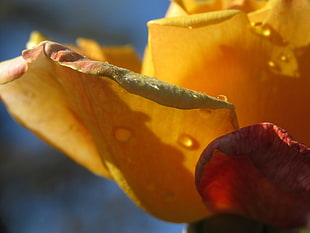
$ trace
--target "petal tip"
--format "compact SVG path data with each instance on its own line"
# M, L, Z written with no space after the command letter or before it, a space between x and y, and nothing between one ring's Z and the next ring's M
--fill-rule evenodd
M27 64L23 58L22 57L18 57L13 59L5 61L0 63L0 84L5 84L14 80L17 78L19 78L22 74L26 72L27 68Z

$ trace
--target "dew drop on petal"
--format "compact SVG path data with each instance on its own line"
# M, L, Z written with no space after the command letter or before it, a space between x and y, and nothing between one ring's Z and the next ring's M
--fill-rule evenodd
M262 29L262 33L261 31L262 35L263 35L267 37L271 35L271 30L267 28Z
M264 23L260 22L251 22L251 26L253 27L257 27L262 25Z
M153 88L157 90L161 90L160 89L157 84L153 83L149 83L149 85Z
M289 60L288 56L284 55L281 55L280 58L281 61L284 62L289 62Z
M276 66L275 62L271 61L268 61L268 66L271 67L275 67Z
M179 135L178 141L177 139L178 144L185 148L189 149L193 149L195 145L195 144L194 140L189 136L184 134L180 136Z
M228 98L224 95L219 95L215 98L222 100L223 101L228 101Z
M255 32L260 35L266 37L270 37L272 33L271 34L271 30L270 26L267 25L262 23L263 22L255 22L251 23L251 25Z
M270 60L269 62L268 60L268 66L270 70L276 72L280 72L281 70L280 66L276 63L274 61Z
M131 139L132 135L132 133L129 129L121 127L114 129L114 136L117 141L123 142L127 142Z
M198 95L193 93L191 95L192 97L197 99L198 97Z

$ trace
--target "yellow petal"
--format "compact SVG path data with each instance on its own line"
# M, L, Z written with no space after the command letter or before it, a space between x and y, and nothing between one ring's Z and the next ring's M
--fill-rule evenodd
M102 47L95 41L90 39L80 38L76 40L78 52L87 57L91 59L97 60L100 61L107 61L107 59Z
M103 46L99 45L96 41L90 39L80 38L77 41L77 46L81 49L80 52L91 59L101 61L107 61L112 64L124 68L129 69L138 73L141 69L141 61L133 47L128 45L122 46Z
M153 61L149 63L153 66L154 74L150 73L147 68L143 69L151 76L155 76L161 80L177 84L187 82L185 86L189 88L196 88L201 86L200 82L213 78L205 76L220 76L222 72L229 77L233 74L217 67L228 65L234 67L229 61L238 62L234 54L225 50L230 49L238 56L243 55L239 48L242 42L238 37L244 33L244 28L249 26L246 16L234 10L220 11L209 13L175 17L151 21L148 23L149 31L149 42L148 46L149 52L149 58ZM217 60L218 64L211 64L212 60ZM241 71L233 70L237 76L243 69ZM214 84L210 83L209 87L212 91ZM215 95L223 94L222 92Z
M178 4L174 2L170 2L172 3L170 4L168 9L166 13L166 17L173 17L177 16L188 15L188 13Z
M46 36L41 33L42 32L37 31L33 31L32 33L31 31L30 37L26 45L26 48L29 49L30 49L36 46L41 42L47 40L51 40Z
M237 9L241 10L245 12L249 12L260 9L266 6L268 2L268 1L261 0L263 1L253 0L198 0L200 1L194 0L173 0L176 4L186 12L189 14L194 14L207 12L220 10L233 9ZM172 8L174 9L170 9L171 12L174 12L175 7ZM181 14L173 14L176 16ZM180 13L180 11L176 11L178 12ZM170 11L169 14L170 16Z
M256 11L255 11L248 13L248 17L250 21L254 24L255 23L261 23L266 21L266 19L270 13L270 8L267 6L263 8Z
M77 162L95 173L106 177L110 177L109 173L102 162L92 138L92 137L70 102L68 102L67 97L60 84L54 77L53 70L49 65L49 62L41 54L40 62L36 62L27 67L27 64L16 59L12 66L5 63L0 63L1 77L1 82L6 83L4 70L15 70L19 71L18 75L10 73L13 80L5 85L0 85L0 91L1 99L7 106L11 114L24 126L29 129L49 143L65 153Z
M108 46L103 48L106 58L107 56L107 61L111 64L124 68L129 69L135 72L140 72L141 70L141 60L138 56L136 51L134 50L132 46L126 45L124 46Z
M221 2L218 0L199 0L201 1L193 0L174 0L172 1L176 3L181 7L189 14L200 13L209 11L220 10L221 8Z
M83 38L78 38L77 41L77 46L71 45L67 45L70 49L74 50L83 55L91 59L101 61L106 61L114 65L128 69L136 72L140 72L141 68L141 61L137 53L132 46L128 45L120 46L102 46L94 40ZM33 31L31 34L26 46L28 49L32 48L36 46L41 42L46 40L50 40L48 37L37 31Z
M260 1L254 0L221 0L222 4L222 9L237 9L241 10L245 12L251 12L262 8L266 6L268 2L269 1L259 0Z
M225 22L234 17L239 11L229 10L231 11L223 11L185 16L174 17L150 21L148 24L149 32L148 44L143 61L142 73L149 76L154 76L164 81L177 84L181 84L183 79L188 76L192 68L202 65L204 67L205 58L208 54L212 54L214 50L219 50L213 42L205 41L214 36L210 35L216 25L220 25L220 30L226 28ZM237 24L230 30L230 34L237 34L234 30L240 31ZM215 40L221 40L220 35L217 34ZM212 25L209 30L208 25ZM195 85L200 85L197 81ZM200 59L202 55L204 59ZM154 70L156 66L156 71Z
M262 23L251 26L246 15L235 11L224 11L155 20L149 23L149 34L148 55L143 72L152 71L147 74L153 76L161 80L215 96L222 95L227 96L229 101L235 104L240 126L245 126L266 121L272 122L292 132L294 138L310 145L310 123L309 125L310 113L307 108L310 93L307 89L310 85L310 80L307 76L309 70L305 64L309 61L309 50L301 51L304 55L300 56L292 44L283 43L277 32L267 25Z
M28 71L18 79L1 87L0 92L3 99L10 109L24 124L29 125L46 138L51 133L44 127L51 127L51 119L65 117L57 114L69 109L89 132L96 145L104 163L108 168L113 178L136 203L153 215L161 219L176 222L188 222L197 220L209 214L196 191L194 181L194 169L199 156L206 145L215 138L237 128L233 106L227 102L150 78L104 63L91 61L55 43L44 43L35 49L25 52L24 57L31 57ZM40 102L44 112L37 112L36 117L40 118L39 124L32 125L30 116L23 114L23 111L15 112L16 105L11 105L11 99L15 99L19 105L24 105L16 96L10 95L20 92L19 88L15 90L15 83L22 83L29 88L34 88L40 93L47 93L45 99L49 97L54 101L55 93L59 93L57 98L61 104L56 105L52 112L49 111L50 105L43 105L45 100ZM27 80L34 77L42 79L35 82L31 87ZM24 111L28 112L27 105L22 107ZM49 91L51 86L55 87L53 91ZM37 111L38 105L32 109ZM68 148L73 145L67 144Z
M272 26L275 30L279 32L283 39L287 42L289 42L298 47L305 46L310 43L310 2L307 0L296 0L290 1L278 0L274 0L270 2L270 6L271 10L269 15L265 22Z

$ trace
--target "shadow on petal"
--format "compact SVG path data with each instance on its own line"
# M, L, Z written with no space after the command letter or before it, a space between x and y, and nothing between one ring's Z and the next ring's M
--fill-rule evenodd
M236 129L237 125L233 105L225 101L141 75L103 62L89 60L60 44L49 42L44 42L35 48L24 52L23 57L28 62L27 71L19 77L0 87L1 97L11 113L25 126L55 146L61 149L81 164L94 172L111 176L137 204L156 217L172 222L186 222L198 220L210 214L203 204L194 184L194 170L203 145L207 144L215 138Z

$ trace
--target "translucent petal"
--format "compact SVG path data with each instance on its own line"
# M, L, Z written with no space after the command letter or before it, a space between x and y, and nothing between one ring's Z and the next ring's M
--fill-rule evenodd
M237 128L233 106L227 102L134 73L105 63L89 60L58 44L47 42L34 49L25 52L24 57L29 64L27 72L14 81L0 87L1 97L13 115L17 117L20 122L57 146L61 143L66 151L76 150L80 151L78 147L87 144L82 141L75 142L76 138L74 130L69 136L72 123L60 120L66 120L70 114L78 119L78 127L83 128L83 139L95 144L102 160L101 167L106 166L114 179L135 202L150 213L159 218L170 221L179 222L190 222L204 217L210 214L201 201L194 184L194 168L203 146L207 144L213 139ZM79 161L93 171L93 164L98 165L98 154L94 151L89 151L87 161ZM60 135L72 141L57 140Z
M265 22L272 26L282 37L286 42L289 42L298 47L307 46L310 42L310 13L310 3L308 0L288 1L278 0L274 0L270 2L270 8L271 10L269 15Z
M282 228L294 228L309 227L310 205L310 149L290 137L286 131L270 123L263 123L243 128L214 140L204 151L198 163L196 173L196 183L199 191L208 207L218 213L234 213L253 218L263 223L268 224Z
M39 62L34 63L28 66L26 61L21 58L14 59L14 65L8 65L7 62L0 63L0 74L1 83L6 85L0 85L0 92L1 100L6 104L8 109L16 120L49 143L62 151L79 163L99 175L110 177L109 173L101 160L89 131L74 110L72 106L58 81L54 77L54 71L45 58L43 53L38 58ZM8 83L5 77L10 77ZM9 72L9 76L4 73Z
M194 14L214 11L230 9L237 9L241 10L245 12L249 12L263 8L267 3L267 1L261 0L263 1L251 0L173 0L172 4L176 4L189 14Z
M152 21L148 24L149 30L148 56L144 64L143 72L147 72L150 76L156 76L158 79L198 91L204 92L213 96L224 95L235 105L240 126L245 126L265 121L273 122L289 130L295 138L305 143L310 143L310 124L308 124L310 117L310 112L307 107L310 96L308 89L310 82L308 74L309 49L302 49L297 52L292 44L283 43L280 35L268 25L262 23L251 26L246 14L235 11L222 11L217 12L170 18Z
M221 2L217 0L204 0L200 1L194 0L172 0L180 6L187 12L190 14L199 13L215 10L217 10L221 9Z
M140 72L141 68L141 61L133 47L129 45L119 46L102 46L95 41L90 39L80 38L76 41L78 46L81 50L79 52L91 59L101 61L107 61L112 64L124 68L129 69L136 72Z

